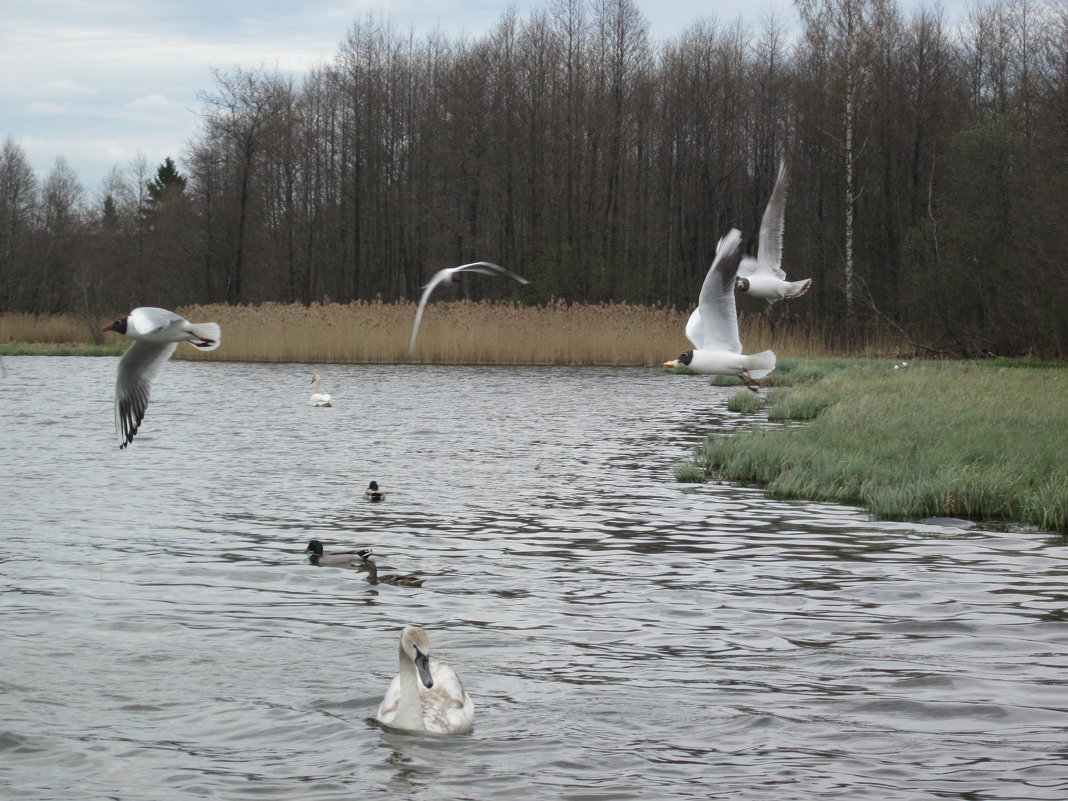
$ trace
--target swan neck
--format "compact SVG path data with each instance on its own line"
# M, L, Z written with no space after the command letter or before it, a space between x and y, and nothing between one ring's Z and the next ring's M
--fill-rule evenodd
M394 725L400 728L421 730L425 728L422 717L422 709L419 694L419 678L415 664L401 645L399 662L400 694Z

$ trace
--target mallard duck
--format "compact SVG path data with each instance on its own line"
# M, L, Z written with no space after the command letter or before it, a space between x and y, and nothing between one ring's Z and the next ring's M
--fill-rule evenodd
M473 704L457 674L446 664L429 658L429 637L421 627L407 626L401 632L399 655L399 672L393 679L378 709L376 717L380 723L399 729L444 734L467 732L473 725Z
M317 540L310 540L304 552L312 554L309 558L310 563L319 566L342 566L364 561L368 559L373 551L369 548L346 551L336 551L325 555L323 544Z
M379 502L383 501L385 497L385 493L379 489L379 486L376 481L371 481L364 493L364 497L371 502Z
M315 385L315 391L310 398L309 404L318 407L332 407L331 395L321 392L320 375L316 373L312 376L312 381Z
M421 587L426 580L418 576L411 574L379 574L376 563L367 555L357 568L368 573L368 580L370 584L375 585L382 583L396 586L415 587Z

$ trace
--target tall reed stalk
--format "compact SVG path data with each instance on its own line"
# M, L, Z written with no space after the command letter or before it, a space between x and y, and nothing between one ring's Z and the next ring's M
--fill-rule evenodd
M374 301L304 306L267 303L259 306L208 305L179 308L175 310L194 322L216 321L223 327L222 347L206 353L189 348L179 348L175 358L216 360L324 363L415 363L501 365L505 364L656 366L692 347L683 334L688 313L663 308L622 304L584 305L557 301L536 307L497 302L449 301L432 302L426 309L414 353L407 352L416 306L410 302L385 303ZM894 355L901 344L877 329L862 330L848 338L840 331L790 320L771 325L768 314L741 314L740 333L747 353L772 348L781 356L813 356L847 353L859 355ZM0 343L89 343L91 328L80 318L61 316L43 317L21 314L0 314ZM106 335L105 341L126 342L115 335ZM123 313L117 312L98 322L108 322Z

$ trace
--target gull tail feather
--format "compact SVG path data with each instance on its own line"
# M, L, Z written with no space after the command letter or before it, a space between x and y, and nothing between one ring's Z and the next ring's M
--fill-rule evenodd
M774 370L776 365L776 357L773 351L768 350L760 353L748 356L748 362L747 373L754 379L759 379L764 377Z
M197 342L191 340L191 343L202 350L208 351L216 349L219 345L221 341L221 330L218 324L212 322L210 323L189 324L189 333L201 341Z
M804 279L804 280L789 282L790 289L787 294L786 297L792 298L799 297L807 292L811 285L813 279Z

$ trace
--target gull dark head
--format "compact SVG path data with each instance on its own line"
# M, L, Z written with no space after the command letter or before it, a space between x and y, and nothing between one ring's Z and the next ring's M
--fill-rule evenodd
M679 355L678 359L676 360L680 363L688 366L692 361L693 357L693 350L688 350Z
M736 278L736 286L738 290L744 293L748 292L750 287L750 283L748 279L743 277Z
M123 318L123 319L115 321L102 329L103 332L112 331L125 335L127 330L127 318Z

